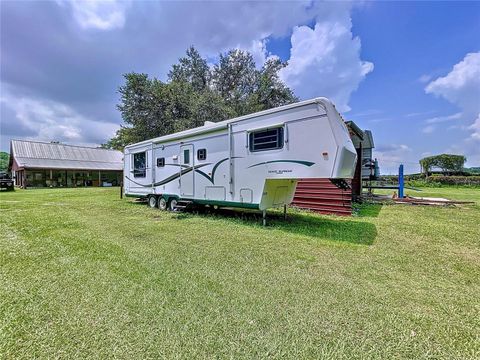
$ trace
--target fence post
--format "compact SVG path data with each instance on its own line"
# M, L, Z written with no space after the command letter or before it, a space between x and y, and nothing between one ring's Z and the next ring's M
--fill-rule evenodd
M398 194L399 198L404 198L404 167L402 163L399 167L398 186Z

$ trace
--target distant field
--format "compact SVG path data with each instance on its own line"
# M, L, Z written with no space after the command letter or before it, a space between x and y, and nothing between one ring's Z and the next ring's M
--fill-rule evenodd
M416 197L441 197L453 200L470 201L475 201L477 205L480 205L480 189L470 188L454 187L450 187L434 188L426 187L424 188L419 188L420 191L405 189L405 195ZM388 194L390 195L399 191L393 190L384 190L376 189L374 194Z
M129 199L120 200L116 188L22 190L0 194L0 358L292 358L369 358L388 359L439 358L480 359L480 191L476 189L427 189L416 196L437 196L463 200L474 200L477 204L456 208L443 208L402 205L391 206L363 205L358 215L347 219L292 211L286 223L275 213L266 229L252 216L179 214L150 209Z

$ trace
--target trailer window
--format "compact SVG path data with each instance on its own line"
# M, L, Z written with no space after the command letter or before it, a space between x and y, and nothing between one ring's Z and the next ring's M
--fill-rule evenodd
M161 158L157 158L157 167L164 167L165 165L165 158L163 157Z
M283 148L284 130L282 126L277 128L256 131L249 133L249 148L251 152L271 150L275 149L279 149Z
M185 149L184 152L184 164L189 164L190 162L190 153L189 149Z
M144 152L140 152L142 153L137 153L133 154L133 171L134 177L145 177L146 175L146 153Z
M197 159L200 160L206 160L207 154L207 153L206 149L199 149L197 152Z

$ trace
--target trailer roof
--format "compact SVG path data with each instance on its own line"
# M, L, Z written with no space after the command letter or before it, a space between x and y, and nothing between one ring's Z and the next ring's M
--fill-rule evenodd
M203 133L213 132L225 128L230 124L250 119L255 117L267 115L311 104L319 104L323 106L327 104L334 106L328 98L321 97L311 99L266 110L242 116L198 127L167 135L128 145L124 148L126 149L150 143L159 143L196 135Z

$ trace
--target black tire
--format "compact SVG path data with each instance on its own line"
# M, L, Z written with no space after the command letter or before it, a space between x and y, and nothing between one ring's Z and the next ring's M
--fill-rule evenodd
M175 211L177 203L177 199L173 198L169 201L169 204L168 209L171 211Z
M157 206L157 200L156 196L149 196L148 199L148 204L150 208L156 208Z
M163 211L164 211L168 209L168 204L167 200L164 197L160 197L157 202L158 208Z

